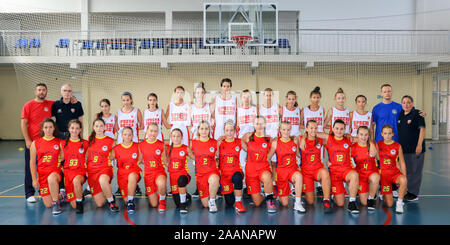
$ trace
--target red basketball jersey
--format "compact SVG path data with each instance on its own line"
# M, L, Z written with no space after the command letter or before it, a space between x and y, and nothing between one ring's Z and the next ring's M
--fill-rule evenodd
M231 172L240 171L241 169L239 156L240 158L241 144L241 139L237 138L234 139L234 140L230 142L226 140L222 141L219 147L219 162L220 170L223 172Z
M352 168L351 163L350 155L351 143L349 139L345 137L341 139L336 139L334 135L329 135L328 138L326 146L328 152L329 160L331 163L330 169L333 170L344 170L342 169Z
M64 163L64 169L76 170L77 169L85 169L87 168L86 163L86 156L88 145L88 141L84 140L80 140L74 141L70 139L69 140L66 146L66 141L61 141L61 144L63 148L65 162Z
M131 145L127 146L123 145L123 143L115 146L113 149L114 151L116 161L117 159L117 164L119 169L133 169L140 170L138 164L139 148L137 143L132 142Z
M317 138L317 142L316 144L316 140L310 140L306 139L305 144L306 142L306 146L305 150L301 151L301 155L302 163L301 168L305 170L314 170L322 168L323 166L321 158L321 149L323 145L323 140L319 138ZM300 139L303 137L302 135Z
M401 146L400 144L394 141L393 140L391 144L387 144L382 140L377 142L377 143L379 150L380 165L380 169L383 170L397 169L397 164L398 160L399 150Z
M375 160L375 156L371 156L368 146L362 146L358 144L360 143L354 143L351 147L351 156L354 160L356 167L358 171L372 171L377 170L376 162Z
M173 146L171 152L169 147L168 158L169 163L168 165L168 169L169 173L176 173L180 172L185 171L189 174L187 163L187 159L188 155L187 146L185 145L181 145L177 146Z
M112 168L112 166L111 162L109 158L109 155L112 149L114 142L115 141L111 138L106 136L106 135L101 138L96 137L93 143L89 146L87 151L88 153L88 157L87 168L90 169L109 168L107 167Z
M164 163L162 161L162 155L164 151L165 146L163 142L159 140L155 140L154 142L150 142L147 139L139 143L139 148L143 156L144 162L144 169L146 173L160 170L165 171L164 167Z
M195 174L204 174L212 172L210 171L218 170L217 165L215 160L215 156L217 149L217 141L214 139L209 139L208 141L194 140L192 142L192 149L195 155L195 162L196 160L195 169Z
M48 139L44 137L41 137L35 140L35 144L36 152L38 160L38 170L50 171L55 170L61 169L59 155L60 157L60 139L55 137Z
M297 144L295 144L294 140L290 139L290 140L285 142L280 137L277 141L277 145L276 152L278 162L277 163L276 167L279 168L298 168L296 156L297 148Z
M267 142L264 137L260 137L255 134L254 137L254 141L248 141L247 147L247 151L248 155L247 158L247 162L246 169L247 167L250 171L255 170L261 169L266 167L270 165L269 164L267 157L270 147L270 137L266 137L268 140Z

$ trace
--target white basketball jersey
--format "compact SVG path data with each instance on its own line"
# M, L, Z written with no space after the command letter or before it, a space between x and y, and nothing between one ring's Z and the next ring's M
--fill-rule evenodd
M350 132L350 117L349 113L350 113L349 109L347 108L343 110L340 110L334 107L332 107L332 118L331 127L333 127L334 123L337 119L341 119L345 124L345 134L349 134Z
M282 121L289 121L291 124L291 135L289 136L299 136L300 134L300 109L297 107L293 110L292 111L286 108L288 107L284 106L283 107L283 116Z
M318 132L323 132L324 122L325 115L323 107L320 106L318 110L316 111L311 111L309 108L309 106L305 107L304 107L303 111L304 121L304 126L306 129L306 125L309 120L313 120L317 122L318 128Z
M217 139L222 136L224 135L224 128L223 128L226 121L231 119L235 124L236 122L236 112L237 108L236 101L236 97L231 95L231 99L227 100L223 100L219 94L217 97L216 95L215 106L215 123L214 138Z
M163 141L162 126L162 110L159 108L154 111L153 112L148 109L144 110L144 119L143 117L144 125L144 131L145 133L146 134L148 127L150 123L156 123L158 126L159 133L157 137L158 140ZM145 134L144 139L145 138L147 138Z
M248 108L247 109L238 107L238 117L239 133L238 137L241 138L247 133L252 132L254 131L254 127L253 124L254 120L257 115L257 110L255 106L252 106Z
M193 139L196 139L197 137L198 126L201 121L208 121L211 125L211 117L210 106L207 102L203 108L197 108L194 103L191 106L191 122L192 126L191 127L191 131L193 134Z
M277 103L272 103L272 105L270 108L266 108L261 104L259 107L259 113L260 115L265 117L266 121L266 134L271 137L274 138L278 136L279 118L279 108Z
M354 137L358 136L357 135L357 131L360 126L367 126L370 130L370 123L372 120L372 114L371 112L367 112L367 113L363 115L359 114L356 110L354 111L353 112L352 125L351 129L352 131L351 135Z
M172 126L171 130L177 128L181 130L183 135L182 142L182 144L189 146L190 137L188 129L189 124L190 126L189 105L185 103L183 105L177 106L172 102L170 102L170 105L169 122Z
M108 118L102 117L105 123L105 130L104 134L109 137L113 139L115 138L114 135L114 133L115 117L112 113Z
M137 108L133 108L133 110L129 113L125 113L120 110L122 109L119 109L117 113L118 123L119 128L117 140L117 144L121 144L123 141L122 136L122 132L124 127L131 127L133 130L133 142L137 143L139 142L138 135L138 121L137 114L138 110Z

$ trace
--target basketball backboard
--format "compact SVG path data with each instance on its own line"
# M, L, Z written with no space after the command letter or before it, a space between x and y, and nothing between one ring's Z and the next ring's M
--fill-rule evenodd
M236 36L247 36L251 37L246 46L274 46L278 45L278 9L276 3L243 3L235 2L233 3L204 3L203 8L203 38L205 46L234 46L237 44L232 39Z

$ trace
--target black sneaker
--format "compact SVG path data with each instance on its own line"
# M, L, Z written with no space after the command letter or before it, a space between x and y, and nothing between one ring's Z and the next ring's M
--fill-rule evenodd
M62 209L59 202L55 202L52 206L52 213L53 215L57 215L61 213L62 213Z
M323 203L324 213L331 213L331 204L329 200L324 200Z
M129 200L127 203L127 210L129 214L131 214L135 212L135 204L133 200Z
M412 201L416 201L418 200L418 196L413 194L409 192L406 192L408 193L404 196L404 200L407 201L411 202Z
M76 213L80 213L80 214L84 212L83 204L82 202L78 202L77 200L76 205Z
M358 214L359 212L359 210L357 206L356 201L353 201L348 203L348 209L347 207L348 211L349 211L354 214Z
M119 188L118 188L116 192L115 191L115 196L122 196L122 194Z
M180 213L184 214L188 213L187 204L185 203L180 203Z
M119 207L117 205L115 201L113 201L109 203L109 207L111 211L116 212L120 211L119 210Z
M197 188L196 190L192 195L192 197L197 198L199 198L199 192Z
M317 186L319 187L316 187L316 195L319 196L323 196L323 190L321 186Z
M136 187L135 195L138 196L142 196L142 192L138 184Z
M376 200L374 199L368 199L367 202L367 207L369 211L371 211L375 210L376 202Z
M83 192L83 198L84 198L91 195L91 194L90 190L85 189Z

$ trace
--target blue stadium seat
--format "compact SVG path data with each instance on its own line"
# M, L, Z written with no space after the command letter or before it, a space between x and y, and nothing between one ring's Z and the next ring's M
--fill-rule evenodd
M19 55L21 55L25 54L24 51L27 51L28 47L28 40L24 38L20 38L16 40L16 43L14 47L15 53L16 55L17 53L17 48L18 48L20 52Z
M57 54L59 57L59 49L61 48L65 48L66 50L66 55L70 55L69 44L70 43L69 39L59 39L58 43L59 44L55 45Z
M93 47L93 41L89 41L91 40L87 41L83 41L82 46L80 51L80 55L82 55L82 51L85 50L87 50L88 55L91 55Z
M40 55L41 41L39 38L34 38L30 40L28 48L30 49L32 48L36 50L37 50L37 55Z
M152 47L153 48L163 48L165 43L165 41L163 40L155 40L154 42L153 40Z
M278 39L278 48L281 49L288 49L288 54L291 54L291 47L288 39Z

